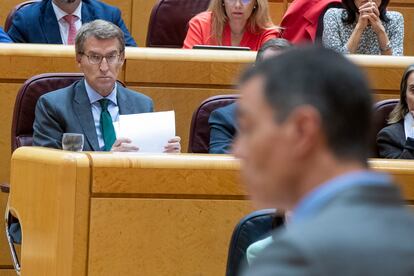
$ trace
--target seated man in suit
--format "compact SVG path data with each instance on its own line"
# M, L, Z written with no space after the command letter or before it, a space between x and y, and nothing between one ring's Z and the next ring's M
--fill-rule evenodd
M12 41L8 35L7 35L1 27L0 30L0 43L11 43Z
M84 79L76 82L68 87L48 93L39 98L36 106L34 126L33 145L55 148L62 148L61 140L64 132L81 133L85 136L84 151L135 151L139 150L136 146L131 144L129 139L123 138L116 140L113 122L118 120L119 114L131 114L153 112L153 104L151 99L143 94L127 89L115 82L125 59L125 46L124 35L121 29L109 22L101 20L96 20L83 25L76 36L76 59L80 69L85 75ZM180 137L173 137L165 148L165 152L180 152Z
M241 172L253 201L256 205L293 211L288 226L275 231L272 242L264 249L244 272L244 276L302 275L335 276L348 275L361 276L394 275L405 276L414 275L414 215L406 207L397 187L388 175L371 171L366 167L369 149L372 102L369 86L359 68L344 57L328 49L312 47L288 51L251 69L242 76L240 85L241 97L237 108L239 132L234 145L234 153L241 161Z
M60 44L74 44L76 33L80 28L82 24L98 19L102 19L111 22L121 28L125 36L126 46L137 46L130 34L122 19L120 10L117 8L96 0L44 0L24 7L21 10L17 11L15 15L8 33L12 40L19 43L37 43Z
M236 115L235 113L236 109L236 104L234 103L215 110L211 113L209 120L210 130L210 138L209 153L221 154L230 152L230 148L237 131L237 127L235 123ZM256 64L268 58L278 54L292 46L286 39L271 39L264 44L258 51L256 59Z

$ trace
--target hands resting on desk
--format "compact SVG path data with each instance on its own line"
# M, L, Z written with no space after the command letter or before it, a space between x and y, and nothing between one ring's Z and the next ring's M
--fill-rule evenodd
M114 143L112 147L111 151L116 152L134 152L139 151L139 147L135 146L136 145L131 144L131 140L127 138L118 138ZM167 144L164 148L164 153L180 153L181 151L181 143L180 145L181 138L178 136L176 136L169 140Z

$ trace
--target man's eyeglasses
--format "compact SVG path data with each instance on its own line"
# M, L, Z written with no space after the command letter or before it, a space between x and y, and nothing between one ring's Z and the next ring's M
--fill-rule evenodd
M251 3L253 1L251 0L226 0L224 1L230 5L234 5L239 1L240 1L242 5L247 5Z
M101 64L102 61L104 57L108 64L115 64L120 62L121 60L121 54L112 54L105 56L95 54L87 55L86 53L80 52L79 54L86 56L88 59L89 63L94 65Z

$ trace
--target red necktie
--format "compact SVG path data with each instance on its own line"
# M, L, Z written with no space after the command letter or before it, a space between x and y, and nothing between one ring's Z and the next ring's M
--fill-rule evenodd
M63 18L69 25L69 29L68 33L67 42L68 45L73 45L75 42L76 32L75 21L77 20L77 16L76 15L68 14L69 15L65 15Z

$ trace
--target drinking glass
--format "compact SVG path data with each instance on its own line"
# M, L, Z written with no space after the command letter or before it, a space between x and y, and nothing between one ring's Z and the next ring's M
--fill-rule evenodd
M62 139L62 148L63 150L72 151L78 151L78 152L83 150L84 140L84 136L83 134L75 133L64 133Z

